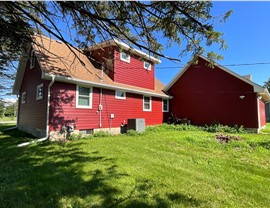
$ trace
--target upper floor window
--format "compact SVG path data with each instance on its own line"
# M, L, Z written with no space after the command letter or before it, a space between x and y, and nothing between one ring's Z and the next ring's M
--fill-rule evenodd
M130 63L130 55L124 52L121 52L120 55L120 59L123 61Z
M152 106L151 97L145 96L143 96L143 111L151 111L152 110Z
M165 112L169 112L169 100L167 99L163 99L162 111Z
M144 61L144 68L148 70L151 70L151 64L148 62Z
M126 99L126 93L121 91L115 91L115 98L118 99Z
M36 93L36 100L40 100L43 99L43 84L41 84L37 86Z
M26 103L26 92L23 92L21 95L21 102L22 104Z
M77 85L76 102L76 107L79 108L92 108L92 88L79 86Z
M35 54L34 50L31 51L30 64L30 69L32 69L35 65Z

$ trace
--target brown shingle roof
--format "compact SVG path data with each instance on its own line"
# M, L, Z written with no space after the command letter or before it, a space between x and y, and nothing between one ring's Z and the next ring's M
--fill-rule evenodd
M63 43L49 38L41 35L38 35L33 38L37 44L33 46L40 65L42 69L46 74L53 75L70 78L76 80L80 80L97 84L108 85L112 87L136 90L143 92L157 94L161 96L167 96L162 90L166 87L159 80L155 78L155 89L153 90L148 89L124 84L115 82L106 74L99 69L95 68L91 62L88 58L82 51L77 49L73 49L73 53L67 45ZM78 57L78 58L73 54L75 53Z

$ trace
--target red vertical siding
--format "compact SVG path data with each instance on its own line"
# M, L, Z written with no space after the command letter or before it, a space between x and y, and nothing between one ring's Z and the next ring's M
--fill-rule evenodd
M260 114L260 119L259 117L260 121L260 127L262 127L266 125L266 116L265 105L263 101L259 100L259 104Z
M114 81L117 82L134 86L136 86L149 89L154 89L154 66L152 62L151 65L151 70L144 69L144 60L143 60L139 57L132 54L130 54L130 63L125 62L121 60L120 59L120 52L116 50L115 51L114 72L115 72L114 77Z
M253 92L253 87L222 70L216 67L214 69L206 67L206 63L203 59L199 59L199 64L191 67L185 72L171 88L168 92L173 96L173 100L170 103L170 111L175 114L180 118L187 118L191 119L192 123L200 125L216 123L231 125L243 125L248 128L258 128L256 93ZM242 95L246 97L243 99L238 98Z
M43 80L41 78L41 71L38 64L37 60L36 59L34 68L30 69L30 62L27 63L24 76L20 90L19 108L19 112L18 125L34 128L46 130L46 126L47 104L47 95L48 85L49 81ZM40 100L36 100L36 89L38 85L42 84L43 82L43 99ZM22 100L21 94L26 91L26 101L23 105L21 98Z
M74 123L77 129L86 129L99 128L99 119L100 115L98 109L100 97L100 89L96 88L93 88L93 92L92 109L84 109L76 108L76 85L56 82L51 89L51 98L50 121L50 130L59 130L62 125L66 125L68 123ZM120 127L121 124L129 118L145 118L147 125L161 124L163 120L162 105L162 98L152 98L152 112L143 112L143 106L142 95L139 95L130 93L126 93L126 100L116 99L115 96L115 91L111 90L106 90L102 89L102 101L103 109L101 113L101 118L102 128L116 127ZM114 119L110 120L110 115L114 113Z

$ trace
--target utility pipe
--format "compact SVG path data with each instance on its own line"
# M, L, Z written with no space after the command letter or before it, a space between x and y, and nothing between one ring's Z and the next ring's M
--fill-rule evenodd
M102 88L100 88L100 95L99 110L99 126L101 129L102 125L102 109L103 111L102 102Z
M39 142L47 141L45 140L49 139L49 118L50 102L50 98L51 94L50 91L51 87L54 83L55 81L55 77L54 75L50 75L51 77L51 81L49 85L48 86L48 93L47 108L46 125L46 136L42 138L38 139L34 141L22 143L16 146L20 147L27 146L27 145Z

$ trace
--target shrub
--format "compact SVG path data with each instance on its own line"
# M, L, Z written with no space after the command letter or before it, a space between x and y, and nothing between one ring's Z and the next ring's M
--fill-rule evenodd
M132 130L128 130L126 134L129 136L136 136L144 134L137 131L130 129Z
M113 135L111 134L107 131L99 131L93 134L95 135L92 136L97 137L108 137Z
M202 129L205 131L210 132L215 132L232 133L242 133L246 132L243 127L243 126L238 127L237 125L236 125L232 127L225 125L217 124L213 124L215 125L204 125L206 126Z
M77 134L73 133L75 134L71 134L71 135L67 137L67 139L72 141L73 140L78 140L83 138L83 135L81 133Z

